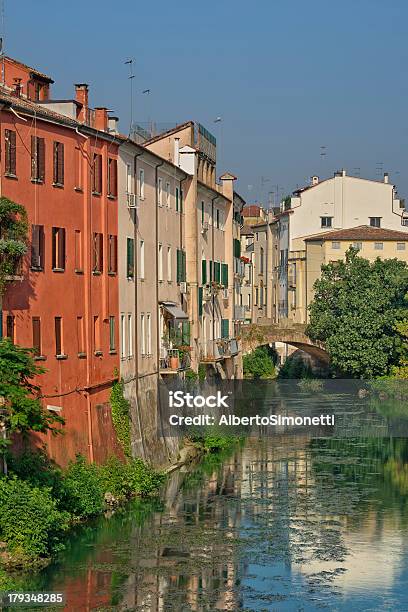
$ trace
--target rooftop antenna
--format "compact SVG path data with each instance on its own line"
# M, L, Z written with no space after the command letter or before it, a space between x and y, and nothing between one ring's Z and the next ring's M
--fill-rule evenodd
M5 29L5 0L1 0L1 8L0 6L1 14L1 28L0 47L1 69L1 81L4 86L5 84L5 56L4 51Z
M128 79L130 80L130 116L129 137L130 135L132 130L133 120L133 80L135 75L133 73L133 58L130 58L124 62L124 64L129 66L129 75Z

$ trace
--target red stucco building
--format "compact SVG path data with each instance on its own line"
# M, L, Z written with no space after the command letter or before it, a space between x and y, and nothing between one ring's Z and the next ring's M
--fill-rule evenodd
M21 270L21 277L8 287L2 305L2 334L11 336L18 345L36 347L36 361L47 370L39 379L45 408L60 412L66 422L64 435L38 440L47 443L49 452L59 463L64 464L79 452L91 460L100 461L118 450L108 405L111 386L119 366L118 350L117 205L117 157L120 139L109 131L107 109L90 109L88 105L88 86L77 84L75 100L51 100L52 79L10 58L5 58L1 64L0 113L1 163L0 194L22 205L27 209L30 229L30 245Z

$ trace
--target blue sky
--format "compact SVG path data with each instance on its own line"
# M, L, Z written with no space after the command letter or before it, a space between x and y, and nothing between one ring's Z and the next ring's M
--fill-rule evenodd
M197 2L182 0L145 2L141 1L72 0L68 3L57 0L5 0L5 49L7 53L51 75L55 80L54 97L72 97L74 82L89 82L92 106L107 106L121 117L121 131L128 132L130 113L128 70L123 61L134 57L134 95L133 116L137 121L180 122L189 119L200 121L216 136L219 147L219 174L228 169L239 177L238 190L249 201L266 200L269 192L289 193L313 174L327 176L340 167L369 178L378 178L380 164L397 184L401 195L408 196L407 155L408 81L406 73L408 62L408 2L404 0L345 0L341 2L316 0L212 0ZM217 116L222 116L222 123L213 123ZM322 146L326 147L326 157L320 155ZM149 95L140 93L148 88L152 91Z

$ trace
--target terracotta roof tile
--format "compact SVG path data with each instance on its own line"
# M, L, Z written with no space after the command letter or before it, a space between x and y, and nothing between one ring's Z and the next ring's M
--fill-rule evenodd
M357 227L331 231L313 235L305 238L305 241L328 240L349 240L356 241L360 240L371 241L393 241L404 240L408 241L408 228L404 231L400 231L383 228L378 228L365 225L357 226Z

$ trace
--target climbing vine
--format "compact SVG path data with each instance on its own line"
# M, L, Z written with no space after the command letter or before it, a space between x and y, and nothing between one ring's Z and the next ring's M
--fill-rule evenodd
M27 251L28 227L27 214L25 208L21 205L14 202L2 196L0 199L0 296L4 293L9 277L16 273L16 268L21 259Z
M112 413L112 419L116 434L119 441L127 458L131 458L131 439L130 416L130 405L124 396L124 384L123 379L113 384L110 400Z

